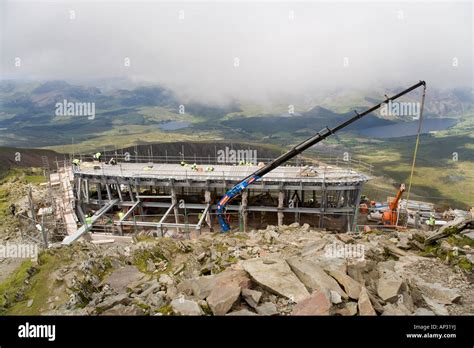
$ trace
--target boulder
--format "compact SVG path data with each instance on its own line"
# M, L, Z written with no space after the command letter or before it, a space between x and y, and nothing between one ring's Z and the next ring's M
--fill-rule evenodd
M415 315L426 316L431 315L435 315L435 313L428 309L419 307L421 308L417 308L413 314Z
M145 290L140 293L140 297L142 298L145 298L154 293L160 290L160 284L155 280L145 284L146 287Z
M236 285L241 288L249 288L251 282L246 272L242 270L228 269L216 275L203 276L198 278L193 279L191 282L191 287L192 287L194 296L200 299L204 299L208 297L213 289L219 286L224 283L232 283Z
M352 260L347 266L347 272L342 272L345 273L360 284L365 286L367 282L372 280L378 278L377 270L375 269L377 264L375 261L366 259L362 260Z
M389 274L385 274L378 280L377 285L377 294L383 301L394 302L397 300L402 288L403 280L399 277L394 274L390 275Z
M405 237L400 238L399 242L395 245L399 248L405 250L407 250L411 248L409 239L405 235Z
M231 282L226 283L222 283L218 286L213 289L210 294L207 298L207 302L214 315L224 315L228 312L239 297L241 292L241 289L239 285Z
M256 308L257 313L260 315L270 316L277 315L279 314L277 309L276 305L270 302L266 302Z
M291 270L287 263L283 260L279 259L273 260L273 263L266 263L264 258L259 258L255 259L247 260L241 264L255 282L265 288L269 291L278 295L291 299L293 301L298 302L309 296L309 293L304 286Z
M262 293L258 291L249 289L243 289L242 292L242 296L247 303L253 308L255 308L257 307L259 302L262 295Z
M383 307L386 303L377 296L376 295L376 291L371 288L366 288L369 299L374 309L377 313L383 313L384 310Z
M341 241L346 244L349 244L354 242L354 239L350 234L346 233L339 233L341 234L337 234L337 238Z
M96 305L96 309L98 312L102 312L111 308L119 304L126 305L130 304L131 300L128 296L127 294L117 294L119 295L111 296L107 297L105 300L100 303Z
M329 275L331 275L342 286L349 297L358 300L361 289L361 285L353 279L347 275L339 271L334 270L330 271L329 270Z
M338 293L342 298L347 299L350 297L343 291L336 281L332 278L316 263L310 260L299 258L292 258L287 260L287 262L291 269L298 278L306 287L312 291L323 291L328 296L329 296L330 289Z
M193 286L192 288L193 280L191 279L185 279L177 285L177 288L178 292L183 293L181 294L192 295L193 293Z
M426 303L431 310L437 315L449 315L449 313L445 306L424 295L422 295L423 298Z
M161 274L159 278L159 283L164 285L166 286L173 285L174 283L173 279L167 274Z
M168 286L168 287L166 291L166 297L168 300L172 300L178 296L178 291L176 287L174 286Z
M357 306L358 308L357 302L348 302L343 305L345 306L336 309L335 312L336 315L349 316L353 316L357 314Z
M359 295L358 303L359 315L363 316L376 315L376 313L372 305L366 288L362 286L362 288Z
M126 306L128 305L119 304L101 313L101 315L106 316L138 316L143 315L145 314L143 310L139 307L133 304L131 305Z
M226 314L226 316L256 316L257 314L246 309L242 309L240 310L231 312L231 313Z
M296 304L291 314L294 315L330 315L331 304L324 292L318 290L313 292L310 296Z
M446 240L442 240L440 245L440 249L445 252L447 253L448 252L452 251L453 249L452 245L447 241Z
M315 241L307 244L303 247L301 254L304 258L305 257L318 254L323 248L327 245L328 241L323 239L319 239Z
M411 315L412 312L402 303L398 303L392 304L394 303L389 303L384 306L384 310L382 314L384 316L390 315L392 316L399 315L403 315L403 316L407 315Z
M115 270L105 279L104 283L109 284L114 291L118 293L126 292L127 287L131 290L137 287L144 283L147 279L146 275L141 272L134 266L126 266Z
M422 251L426 250L425 249L425 248L424 244L423 244L418 241L414 239L414 240L409 241L409 244L410 246Z
M191 282L191 286L193 293L194 296L199 299L205 299L210 294L212 290L215 285L215 280L216 276L215 275L212 275L208 276L204 276L197 278L193 279Z
M347 260L344 258L332 257L320 256L310 257L309 259L317 264L327 272L334 270L339 271L345 274L346 274L348 269Z
M342 303L342 299L340 295L336 291L330 290L330 297L331 303L336 304Z
M163 307L161 306L165 305L165 296L163 295L159 292L151 294L146 298L145 302L148 304L158 308Z
M457 303L461 299L461 295L457 291L453 289L447 288L438 283L427 283L420 279L413 280L414 283L423 295L441 304L448 304Z
M408 256L408 253L392 244L390 244L384 241L379 241L379 244L383 247L385 252L389 254L393 255L397 257Z
M196 316L203 315L204 313L201 308L196 302L182 298L178 298L180 299L174 299L170 304L173 310L176 314L192 316Z

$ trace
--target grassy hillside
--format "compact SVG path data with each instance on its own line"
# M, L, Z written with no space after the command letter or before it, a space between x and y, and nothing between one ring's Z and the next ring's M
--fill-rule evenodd
M474 140L474 135L464 135L442 136L425 135L421 137L413 179L411 198L434 202L440 205L467 209L474 204L474 152L471 145ZM399 183L409 183L415 141L415 137L400 138L390 139L375 143L361 143L354 139L352 149L358 158L374 165L376 174L391 179L391 181L374 181L368 187L371 194L384 197L388 195L387 189L392 188L392 192ZM377 189L382 193L377 195Z
M52 166L57 158L62 159L63 155L53 151L49 150L25 148L0 147L0 178L3 176L9 171L16 168L20 168L43 167L42 156L47 156L50 166Z

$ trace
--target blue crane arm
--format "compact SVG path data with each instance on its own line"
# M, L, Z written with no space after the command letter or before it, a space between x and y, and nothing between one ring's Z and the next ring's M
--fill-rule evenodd
M221 227L222 232L226 232L230 230L230 228L224 218L225 208L228 203L237 196L249 185L260 178L254 174L252 174L230 189L226 193L221 199L218 203L217 208L218 221Z
M368 114L379 109L382 105L398 98L421 86L426 87L425 81L419 81L419 82L392 97L388 97L380 103L368 109L361 113L355 112L356 115L335 127L331 129L327 127L318 132L314 135L293 147L292 149L278 157L266 165L244 179L226 192L217 205L217 211L218 219L222 232L226 232L230 230L230 227L224 217L225 209L228 203L242 192L246 187L266 174L312 146L363 117Z

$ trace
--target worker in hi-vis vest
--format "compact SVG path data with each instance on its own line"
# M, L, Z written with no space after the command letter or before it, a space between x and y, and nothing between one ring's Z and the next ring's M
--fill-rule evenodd
M87 214L85 217L85 222L86 226L90 227L92 224L92 217Z
M427 222L430 228L430 230L434 230L435 224L435 219L433 214L431 214L429 219L428 222Z
M78 172L80 169L80 162L82 162L78 159L76 158L72 160L73 168L72 166L73 172Z
M98 161L100 162L102 155L100 152L98 152L93 155L94 160Z

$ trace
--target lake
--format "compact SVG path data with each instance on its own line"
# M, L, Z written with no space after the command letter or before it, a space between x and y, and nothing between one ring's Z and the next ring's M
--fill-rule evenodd
M414 121L410 122L406 122L393 124L391 125L375 127L365 129L358 132L360 134L368 137L381 138L391 138L407 136L412 136L417 134L418 126L419 121ZM427 133L433 131L445 130L453 126L457 123L457 120L452 118L439 118L437 119L424 119L422 126L422 133Z
M170 131L186 128L190 125L190 122L182 121L168 121L158 125L158 127L164 130Z

